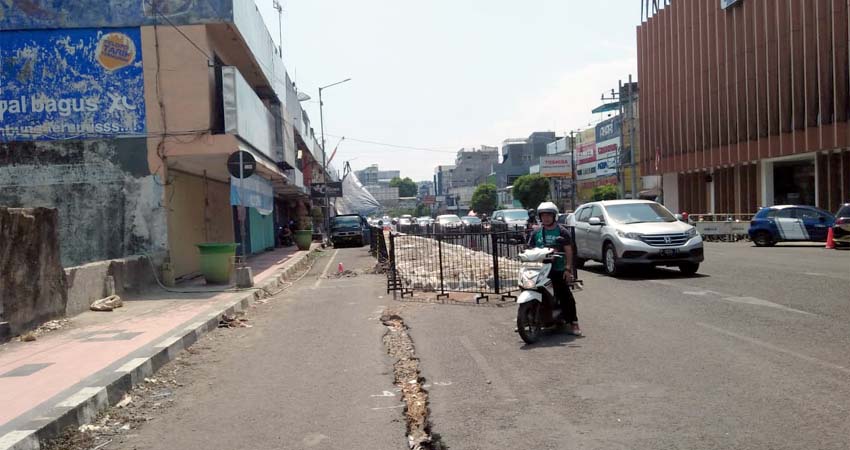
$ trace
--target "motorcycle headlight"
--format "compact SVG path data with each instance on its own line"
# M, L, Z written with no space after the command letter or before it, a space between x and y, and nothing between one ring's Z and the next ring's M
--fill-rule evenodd
M624 232L620 230L617 230L617 235L622 238L630 239L635 240L639 240L644 236L640 233L630 232Z
M695 227L691 227L690 229L685 232L686 236L689 238L693 238L697 236L699 234L698 233Z

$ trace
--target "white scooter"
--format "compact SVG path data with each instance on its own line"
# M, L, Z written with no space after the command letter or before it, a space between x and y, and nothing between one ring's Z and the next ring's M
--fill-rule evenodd
M544 329L563 327L566 323L563 311L556 301L552 281L549 276L554 262L559 258L565 258L564 253L555 252L553 248L537 248L527 250L520 254L519 258L522 263L519 273L519 287L522 291L516 299L519 306L517 314L517 330L522 340L528 344L536 343ZM577 280L572 282L570 287L577 290L581 290L581 282Z

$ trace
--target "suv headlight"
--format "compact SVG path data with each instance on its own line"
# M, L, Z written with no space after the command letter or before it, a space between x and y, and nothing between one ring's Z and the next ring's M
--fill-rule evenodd
M635 240L641 240L642 236L644 235L640 233L630 232L624 232L620 230L617 230L617 235L622 238L630 239Z
M697 236L699 234L698 233L695 227L692 227L684 233L689 238L693 238Z

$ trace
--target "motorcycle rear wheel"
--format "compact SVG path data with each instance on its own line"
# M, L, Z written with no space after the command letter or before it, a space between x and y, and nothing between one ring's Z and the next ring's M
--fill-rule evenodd
M522 340L527 344L533 344L539 339L542 329L540 325L539 315L540 303L536 301L532 301L520 305L517 314L517 330Z

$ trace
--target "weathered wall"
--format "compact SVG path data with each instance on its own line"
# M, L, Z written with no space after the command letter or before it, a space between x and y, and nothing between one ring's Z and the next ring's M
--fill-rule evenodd
M0 322L9 322L12 334L19 334L43 322L64 315L67 297L64 273L60 264L58 240L59 232L59 221L58 212L54 209L39 208L31 209L15 209L0 207Z
M234 233L230 203L230 185L208 179L205 183L204 178L172 170L168 173L170 181L167 192L170 208L168 224L171 261L176 278L200 271L199 252L195 244L206 242L234 242Z
M50 207L58 209L59 225L59 242L62 266L68 267L99 260L120 258L129 255L164 252L166 243L166 217L162 207L163 189L159 181L152 176L148 167L146 138L130 139L19 143L0 144L0 205L12 207Z

